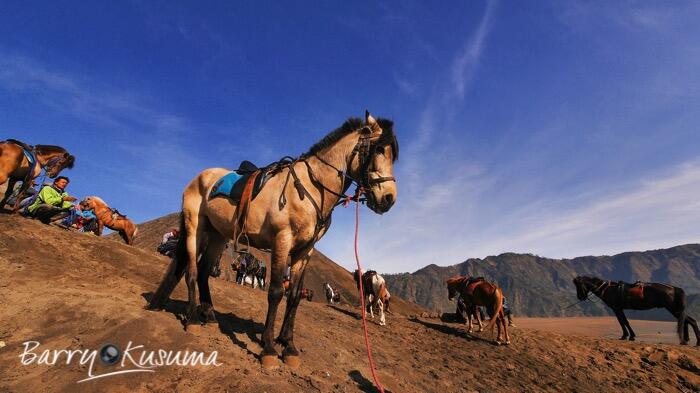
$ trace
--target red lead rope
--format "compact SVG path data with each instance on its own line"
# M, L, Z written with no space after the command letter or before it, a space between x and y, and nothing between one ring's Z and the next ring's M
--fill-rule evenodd
M359 257L358 248L359 222L359 210L360 204L359 197L362 192L360 189L355 198L356 204L356 223L355 236L354 249L356 261L360 279L359 280L360 299L361 307L362 322L369 363L372 376L375 384L381 393L385 392L377 376L371 350L367 328L365 312L364 294L362 282L362 271Z

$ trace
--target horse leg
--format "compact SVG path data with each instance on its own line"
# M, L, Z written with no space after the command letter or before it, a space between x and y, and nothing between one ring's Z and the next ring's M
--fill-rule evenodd
M482 332L483 330L483 324L480 315L479 307L477 306L475 309L474 316L478 324L479 328L477 331L478 332Z
M686 339L688 342L690 338L688 333L687 332L687 325L689 325L692 327L694 332L696 336L696 346L700 346L700 330L697 323L695 319L691 317L686 315Z
M0 202L0 211L4 208L6 203L13 191L17 180L14 179L10 177L7 183L7 188L5 192L5 194L3 198ZM0 176L0 184L4 183L4 180L8 178L2 179ZM18 199L19 201L19 197L18 195Z
M198 267L198 281L200 308L203 315L205 323L217 323L214 311L213 304L209 287L209 280L211 267L219 262L221 255L225 248L227 242L225 238L218 233L210 232L208 238L206 247L202 252L202 258Z
M384 310L384 304L382 300L380 299L378 299L377 303L379 310L379 320L380 318L379 325L381 326L385 326L386 324L386 322Z
M271 276L270 287L268 291L268 307L264 332L262 336L263 348L261 359L263 367L270 368L277 366L277 352L275 348L274 331L277 309L281 300L284 295L283 280L287 259L290 253L292 242L292 236L290 231L276 233L271 258Z
M635 341L635 338L636 336L633 330L632 329L630 324L624 313L624 310L620 310L621 315L622 319L626 326L628 331L629 331L629 341Z
M183 205L183 211L185 215L185 225L187 229L186 245L187 255L187 266L185 276L188 292L188 303L186 319L187 323L187 328L199 326L200 323L196 293L197 289L198 273L197 264L204 235L204 226L203 218L191 211L185 210Z
M623 319L622 312L621 310L614 310L615 314L620 325L622 329L623 333L622 338L621 336L620 340L626 340L629 336L626 325Z
M678 333L680 340L680 345L687 345L689 341L688 316L683 312L673 309L669 307L665 307L678 321Z
M287 301L284 320L278 341L285 346L282 354L284 362L291 367L296 367L300 364L299 353L294 343L294 327L296 315L301 298L301 293L303 286L305 271L313 249L308 247L292 256L293 263L291 267L291 273L289 293Z

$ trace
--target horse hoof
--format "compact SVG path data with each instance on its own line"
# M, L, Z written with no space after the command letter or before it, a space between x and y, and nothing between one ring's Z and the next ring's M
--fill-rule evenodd
M263 368L268 369L273 369L279 367L278 358L276 355L263 355L261 359L261 363Z
M684 342L680 342L680 346L681 345L685 346L688 345L688 342L686 341L682 341Z
M299 356L295 356L292 355L288 356L283 356L283 362L288 366L291 368L297 368L301 365L301 360Z
M635 337L631 337L630 336L629 341L635 341Z
M191 324L187 324L185 328L185 329L188 333L195 334L200 334L202 330L202 325L198 323L195 323Z

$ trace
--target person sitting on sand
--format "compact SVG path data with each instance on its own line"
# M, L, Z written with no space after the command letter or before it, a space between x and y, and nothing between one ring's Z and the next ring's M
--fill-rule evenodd
M173 257L176 249L179 238L179 229L175 228L168 232L163 235L161 244L158 246L157 251L160 253L169 257Z
M70 221L66 224L72 228L84 232L90 232L94 231L97 218L93 211L88 205L85 201L81 201L72 212L71 218L66 219Z
M31 216L40 220L42 223L47 224L64 218L70 215L70 212L74 207L71 202L77 201L75 197L69 195L65 190L70 181L66 176L59 176L54 180L52 185L43 187L34 201L29 207L28 210Z

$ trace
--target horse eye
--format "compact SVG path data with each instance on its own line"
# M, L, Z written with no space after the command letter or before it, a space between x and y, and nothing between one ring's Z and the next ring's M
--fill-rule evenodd
M385 146L377 146L376 149L375 148L377 154L382 154L382 156L385 152Z

